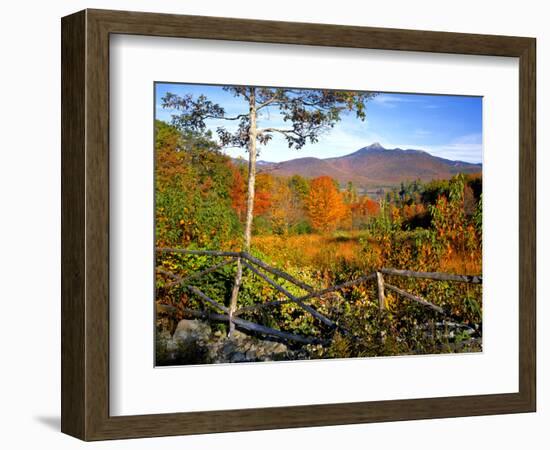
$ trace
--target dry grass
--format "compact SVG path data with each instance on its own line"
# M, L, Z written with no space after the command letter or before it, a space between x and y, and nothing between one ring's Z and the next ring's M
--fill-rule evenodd
M455 254L450 257L442 259L440 263L439 271L449 273L461 274L476 275L482 273L482 263L481 258L477 257L476 258L472 258L467 255L461 255Z
M281 267L314 268L318 270L333 269L339 264L344 263L349 267L353 267L362 270L374 270L378 264L385 264L378 258L380 251L379 246L363 232L346 232L348 233L292 235L288 236L270 235L255 236L252 243L253 247L265 255L274 263ZM473 258L465 254L454 253L439 259L439 267L434 267L429 269L448 273L465 274L481 274L481 258L477 257ZM409 268L410 261L402 261L405 266L400 268ZM371 257L367 258L365 248L369 249Z
M330 267L333 263L345 261L347 264L360 266L362 261L361 252L364 245L360 240L361 235L357 233L347 233L345 237L336 235L310 234L287 236L257 236L253 238L253 246L264 254L286 266L302 267L307 266L320 269Z

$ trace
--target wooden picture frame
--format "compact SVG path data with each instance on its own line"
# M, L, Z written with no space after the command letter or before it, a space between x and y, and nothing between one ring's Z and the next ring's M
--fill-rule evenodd
M62 432L86 440L114 439L331 425L510 413L531 412L536 409L536 170L535 77L536 41L532 38L281 22L99 10L86 10L62 18L62 420ZM280 407L253 409L126 416L109 416L109 38L110 34L124 34L357 48L512 57L519 58L520 102L519 164L520 170L519 209L519 391L514 393Z

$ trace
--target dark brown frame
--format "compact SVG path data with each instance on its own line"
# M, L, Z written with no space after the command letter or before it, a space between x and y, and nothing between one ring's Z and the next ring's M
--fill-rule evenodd
M481 415L530 412L536 409L536 246L536 138L535 109L536 40L532 38L281 22L99 10L87 10L62 18L62 427L63 432L85 440L93 440L206 433ZM520 119L519 158L520 162L519 211L519 393L347 403L220 411L109 417L109 46L109 35L115 33L141 35L393 50L515 57L519 58L520 98L518 107Z

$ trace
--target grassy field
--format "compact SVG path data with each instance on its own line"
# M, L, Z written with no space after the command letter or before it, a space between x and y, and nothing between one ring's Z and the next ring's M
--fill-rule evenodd
M253 237L253 247L281 267L287 268L294 267L306 267L329 270L341 264L353 269L365 271L371 271L384 267L391 267L395 266L384 259L380 242L368 231L340 231L328 234L312 234L281 236L277 235L257 236ZM477 258L472 259L469 255L455 252L439 259L437 266L431 266L429 270L459 274L471 274L475 275L481 273L481 260ZM414 240L414 233L403 233L401 242L395 242L392 250L393 254L399 254L402 249L404 254L408 249L402 247L403 241ZM396 267L394 268L413 269L415 267Z

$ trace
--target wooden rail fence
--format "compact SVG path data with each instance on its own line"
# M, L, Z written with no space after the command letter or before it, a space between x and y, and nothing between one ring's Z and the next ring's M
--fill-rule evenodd
M294 334L242 319L239 315L255 310L293 303L320 322L331 329L340 331L345 334L349 334L348 330L319 312L311 305L305 302L350 287L376 279L380 311L386 309L386 290L390 290L406 298L443 315L445 311L440 307L417 295L408 292L385 281L384 275L393 276L473 284L482 284L482 276L460 275L436 272L420 272L387 268L382 268L377 271L337 285L318 290L283 271L273 267L246 252L217 251L209 250L191 250L165 247L155 249L160 253L176 253L190 255L221 257L226 259L203 270L183 277L161 268L156 268L156 272L172 280L164 285L168 288L179 285L201 300L205 304L220 312L183 308L183 313L187 316L209 320L231 322L242 329L304 344L327 344L331 341ZM240 260L243 266L285 296L288 300L278 300L241 307L233 311L229 308L208 296L190 282ZM272 276L284 279L306 292L303 296L297 297L272 278ZM175 313L176 308L158 304L158 310L169 314Z

